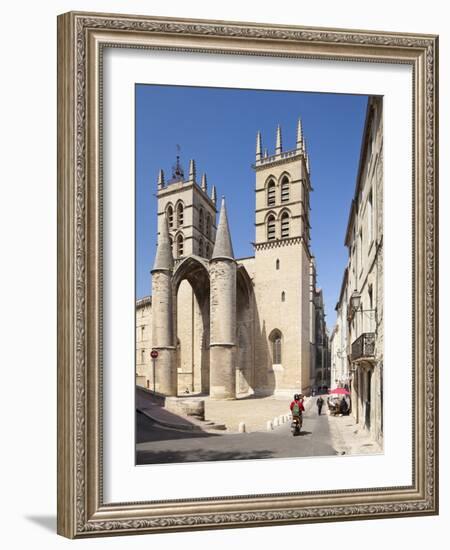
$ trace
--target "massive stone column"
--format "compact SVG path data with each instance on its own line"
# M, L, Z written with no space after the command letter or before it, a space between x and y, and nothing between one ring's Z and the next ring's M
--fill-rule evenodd
M173 258L166 217L162 217L160 227L157 250L152 275L152 347L157 350L159 354L156 360L156 391L169 396L177 396L177 388L176 349L174 345L173 306L172 276L173 266Z
M236 370L235 366L236 358L236 264L233 252L224 199L222 199L219 221L213 253L210 262L210 397L217 399L234 399L236 395Z

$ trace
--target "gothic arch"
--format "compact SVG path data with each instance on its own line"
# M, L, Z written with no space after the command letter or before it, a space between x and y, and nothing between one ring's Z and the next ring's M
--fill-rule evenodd
M266 237L267 241L276 240L277 236L277 227L276 229L277 223L276 217L274 214L270 214L267 216L266 227Z
M282 239L285 238L289 238L291 234L291 215L289 209L283 209L279 214L280 236Z
M291 219L292 215L291 211L288 207L284 207L278 212L277 221L280 221L283 216L283 215L287 214Z
M199 211L199 229L202 234L206 233L205 232L205 226L204 228L205 222L205 215L204 210L202 206L200 206Z
M172 281L175 291L177 290L182 280L187 279L195 292L196 290L201 291L204 287L205 282L209 289L209 279L208 262L200 258L192 256L186 256L176 267L174 271Z
M282 203L287 202L290 200L291 184L291 179L290 175L286 172L283 172L279 178L278 183L278 184L280 191L280 202Z
M174 210L173 206L171 202L170 202L166 205L165 212L166 218L168 223L169 229L173 229L174 225Z
M277 212L275 210L271 210L267 212L264 219L264 223L267 224L268 219L271 215L276 218L274 219L277 220Z
M269 335L269 339L271 352L272 364L282 364L283 358L283 337L282 332L276 328L271 331Z
M185 248L185 240L184 235L182 231L178 231L175 236L174 239L175 249L176 253L175 256L176 258L180 258L184 256Z
M272 176L268 176L270 177L266 180L265 189L266 187L266 205L270 207L276 205L276 193L277 193L276 189L277 187L276 178Z
M287 171L283 171L279 177L278 180L278 184L282 184L281 183L284 177L288 177L287 178L290 184L292 182L292 178L291 174Z
M176 336L180 340L180 344L177 348L177 363L181 369L178 373L178 385L189 385L194 392L202 392L209 393L210 367L209 350L210 328L210 281L207 261L197 256L190 255L181 260L174 270L172 278L172 288L174 309L173 314L174 331ZM189 365L188 372L183 370L185 365ZM186 320L186 311L190 311ZM192 323L186 322L192 318Z
M210 239L212 238L212 219L210 214L208 212L206 215L206 220L205 233L207 238Z
M272 174L270 174L266 179L264 183L264 188L267 189L269 185L269 184L272 180L275 184L276 187L277 183L277 178Z
M237 266L236 283L236 342L237 346L236 353L236 389L238 394L247 394L254 387L254 364L253 360L254 354L253 313L253 285L249 275L245 267L242 264Z
M179 227L183 227L184 223L184 215L185 207L184 203L182 199L180 199L175 203L174 214L176 218L176 226Z
M238 265L236 281L237 285L237 291L241 293L241 297L243 298L245 307L249 307L253 288L252 282L248 273L244 265Z

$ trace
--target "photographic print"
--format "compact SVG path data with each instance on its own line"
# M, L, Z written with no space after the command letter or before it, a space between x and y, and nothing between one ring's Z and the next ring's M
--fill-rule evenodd
M150 464L369 454L383 454L383 101L381 96L138 84L135 88L136 336L136 465Z
M58 533L70 538L431 515L438 514L437 202L438 198L438 37L433 35L127 15L71 12L58 17Z

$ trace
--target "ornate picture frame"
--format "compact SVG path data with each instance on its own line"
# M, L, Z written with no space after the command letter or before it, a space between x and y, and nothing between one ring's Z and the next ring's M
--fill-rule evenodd
M438 217L438 37L430 35L328 29L246 23L71 12L58 17L58 533L70 538L96 536L350 520L438 514L438 509ZM103 371L102 338L103 308L102 190L103 180L102 133L102 56L105 47L224 54L402 64L411 66L413 77L412 228L413 244L413 387L412 484L408 486L270 494L166 500L153 500L150 493L147 502L105 503L103 496L103 424L102 393Z

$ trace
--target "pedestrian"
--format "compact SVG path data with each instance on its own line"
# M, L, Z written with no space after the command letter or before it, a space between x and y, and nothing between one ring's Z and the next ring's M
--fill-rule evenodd
M345 397L343 397L340 403L340 412L343 416L344 415L348 413L348 405L346 400Z
M318 410L318 415L321 415L321 411L323 406L324 401L322 397L320 396L319 396L316 402L316 403Z

